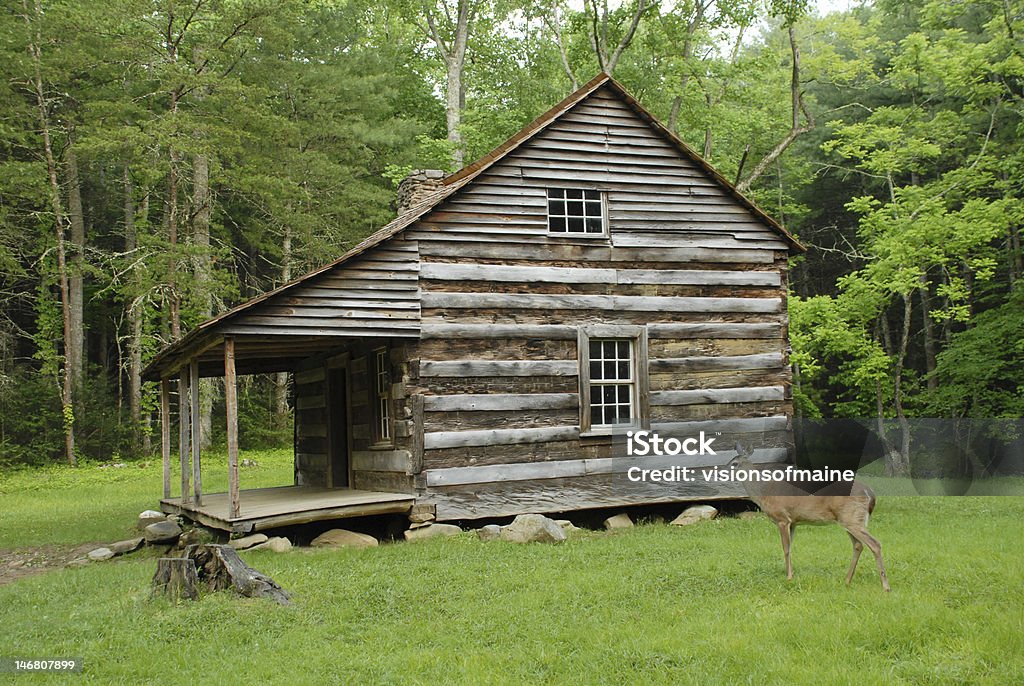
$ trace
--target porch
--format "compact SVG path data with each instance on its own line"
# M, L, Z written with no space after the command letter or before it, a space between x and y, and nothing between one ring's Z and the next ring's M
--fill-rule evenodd
M180 497L166 497L161 500L161 510L167 514L178 514L209 527L236 533L247 533L280 527L320 521L372 515L408 512L416 498L411 494L301 486L282 486L244 490L239 493L237 514L232 515L232 502L228 493L208 493L202 495L201 505L189 498L183 503Z

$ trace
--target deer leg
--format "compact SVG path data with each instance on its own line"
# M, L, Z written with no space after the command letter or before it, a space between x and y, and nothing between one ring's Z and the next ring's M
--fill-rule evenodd
M875 557L883 589L887 592L891 590L887 577L882 556L880 543L869 534L866 530L861 528L850 531L852 535L869 548Z
M863 547L863 544L852 534L848 532L850 538L853 545L853 555L846 579L846 584L850 585L854 576Z
M792 580L793 574L790 551L792 536L792 523L780 520L777 524L779 529L784 555L786 568L787 580Z

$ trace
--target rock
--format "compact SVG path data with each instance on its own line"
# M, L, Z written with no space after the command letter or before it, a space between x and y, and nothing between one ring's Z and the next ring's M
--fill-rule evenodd
M196 526L189 529L183 533L178 542L178 546L182 548L191 545L206 543L210 543L214 541L217 536L212 532L204 527Z
M412 541L424 540L437 537L452 536L462 533L462 529L457 526L448 524L436 524L436 523L405 531L404 536L405 540Z
M142 546L145 540L142 536L138 538L128 539L111 544L107 547L116 555L121 555L133 552Z
M562 527L553 520L539 514L526 514L517 516L511 524L501 528L500 536L501 540L510 542L519 543L539 542L544 543L560 543L566 540L566 534Z
M582 529L574 525L571 521L566 519L560 520L554 520L556 524L560 526L567 535L575 532L582 531Z
M166 516L160 512L152 510L146 510L139 514L137 521L136 528L143 531L148 525L167 520Z
M743 511L738 514L736 518L744 520L756 519L761 513L754 511Z
M501 527L494 524L489 524L477 530L477 536L482 541L490 541L499 540L501 536Z
M620 513L604 520L603 524L606 530L615 530L619 529L630 528L634 526L632 521L628 514Z
M431 513L420 513L418 514L410 514L408 518L411 523L423 523L432 521L436 519L435 515Z
M430 526L433 523L430 521L427 522L410 522L407 528L411 530Z
M714 519L718 513L717 509L709 505L699 505L686 508L682 513L671 522L672 525L679 526L691 525L703 520L707 520Z
M272 537L265 542L248 548L248 550L258 550L265 549L277 553L288 552L292 547L291 541L284 537Z
M88 559L95 561L101 561L113 558L115 554L112 550L106 547L101 547L90 551L87 555Z
M410 515L423 514L427 514L436 515L436 507L434 504L424 503L417 503L412 506L409 513Z
M231 540L227 543L236 550L244 550L268 541L270 539L264 534L259 533Z
M174 521L167 520L148 525L144 531L144 535L146 542L151 544L166 543L172 544L176 542L182 533L181 527Z
M314 547L334 548L343 547L365 548L378 546L378 542L376 538L366 534L350 531L343 529L332 529L318 536L309 544Z

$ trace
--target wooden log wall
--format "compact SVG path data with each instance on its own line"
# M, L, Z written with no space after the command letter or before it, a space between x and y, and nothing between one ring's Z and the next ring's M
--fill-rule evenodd
M619 99L603 89L583 101L406 231L405 239L416 242L420 253L421 341L410 344L408 390L422 405L422 455L414 454L415 483L425 500L436 503L438 519L472 518L679 499L742 495L733 488L701 483L672 493L662 487L626 488L622 461L607 438L580 437L577 331L581 325L623 324L647 326L651 426L666 435L682 436L715 418L720 449L740 437L753 443L761 460L785 458L791 402L786 313L787 243L730 196L696 164L684 158ZM546 219L546 188L590 188L605 193L610 236L548 235Z
M330 367L338 366L346 370L348 387L349 415L351 419L351 487L356 489L395 492L412 492L412 415L411 402L406 393L408 374L408 345L400 339L370 339L342 345L328 353L307 359L295 374L295 484L300 485L323 486L328 485L330 425L328 376ZM375 424L373 375L374 351L383 346L389 349L390 376L393 382L391 388L391 441L384 443L375 442L373 428Z

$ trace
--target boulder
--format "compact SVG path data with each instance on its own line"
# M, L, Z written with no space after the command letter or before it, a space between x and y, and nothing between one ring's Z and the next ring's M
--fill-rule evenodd
M181 527L174 521L166 520L148 525L144 531L144 536L147 543L154 544L172 544L176 542L182 533Z
M682 513L671 522L672 525L679 526L691 525L703 520L707 520L714 519L718 513L717 509L709 505L699 505L686 508Z
M235 539L229 541L229 545L236 550L244 550L268 541L270 539L264 534L259 533Z
M248 550L259 550L263 549L278 553L288 552L292 547L290 540L284 537L273 537L262 543L248 548Z
M168 518L163 513L152 510L146 510L139 514L137 521L136 528L143 531L148 525L159 522L165 521Z
M178 542L178 546L182 548L191 545L214 542L217 536L210 530L200 526L194 526L183 533Z
M554 520L556 524L560 526L567 535L575 532L582 531L582 529L575 526L570 520L564 519L559 520Z
M332 529L318 536L311 541L310 545L314 547L336 548L343 547L365 548L378 546L378 542L376 538L366 534L350 531L343 529Z
M415 523L423 523L432 521L436 518L434 514L430 513L413 513L415 514L410 514L408 518L410 522Z
M499 540L501 536L501 527L494 524L489 524L477 530L477 536L482 541L490 541Z
M615 530L619 529L630 528L634 526L632 521L628 514L620 513L604 520L603 524L606 530Z
M416 541L439 537L452 536L462 533L462 529L457 526L448 524L431 524L415 529L411 529L404 532L404 538L408 541Z
M517 516L511 524L501 528L500 538L504 541L519 543L537 542L554 544L563 542L567 537L562 527L553 520L539 514L526 514Z
M111 544L107 547L116 555L121 555L133 552L142 546L145 540L142 536L137 538L129 539Z
M87 555L88 559L95 561L101 561L113 558L115 554L112 550L106 547L101 547L90 551Z

